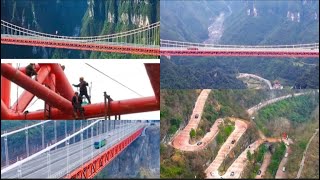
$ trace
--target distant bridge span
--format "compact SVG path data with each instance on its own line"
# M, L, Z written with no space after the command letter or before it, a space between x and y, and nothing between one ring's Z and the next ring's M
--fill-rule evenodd
M257 45L253 46L245 45L221 45L198 43L183 42L177 41L166 40L160 39L160 54L164 56L211 56L234 57L287 57L291 58L295 57L306 58L319 58L319 43L302 44L290 45Z

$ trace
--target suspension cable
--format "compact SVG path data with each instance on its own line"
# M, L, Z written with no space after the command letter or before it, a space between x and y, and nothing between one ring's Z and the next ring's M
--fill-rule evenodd
M119 84L128 89L136 94L141 97L143 97L143 96L130 88L123 84L111 77L99 70L91 65L87 63L84 63L87 65L100 73L114 81Z
M19 103L19 99L18 95L19 87L17 84L17 89L16 96L17 100L16 103L17 101L16 105L17 109L16 107L16 112L18 112L18 109L19 105L18 107ZM19 71L20 65L20 63L17 63L17 68Z

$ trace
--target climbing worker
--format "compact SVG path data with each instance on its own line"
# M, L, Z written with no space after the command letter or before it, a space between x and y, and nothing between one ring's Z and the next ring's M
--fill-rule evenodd
M74 87L79 87L80 89L80 96L82 97L84 94L87 99L88 101L88 104L91 104L90 98L88 94L86 86L88 86L88 84L85 80L84 82L84 78L82 77L80 77L79 81L81 82L77 85L73 84Z
M74 116L75 119L79 119L78 118L77 112L79 111L81 115L83 112L83 110L81 105L82 103L82 98L83 97L79 96L78 92L75 92L74 97L73 95L72 101Z
M26 75L30 77L31 79L33 75L34 77L35 75L35 79L37 82L37 73L35 69L35 63L30 63L26 68Z

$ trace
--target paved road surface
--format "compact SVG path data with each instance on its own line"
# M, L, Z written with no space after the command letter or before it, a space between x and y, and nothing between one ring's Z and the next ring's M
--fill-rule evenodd
M279 165L278 169L275 176L276 179L280 179L287 178L286 174L287 173L282 171L283 167L286 167L286 164L288 160L288 157L287 158L284 156L281 161ZM289 147L287 146L286 145L286 149L285 153L288 153L288 156L289 156Z
M198 149L200 148L196 146L198 145L192 145L189 143L190 139L190 133L191 129L192 129L196 130L201 119L202 113L208 96L211 90L209 89L206 89L202 90L197 100L191 116L189 122L186 127L175 136L172 142L172 146L177 149L179 149L185 151L195 151L193 150ZM212 139L215 135L217 132L218 127L217 120L216 122L211 129L210 133L207 135L206 139ZM206 146L207 143L203 143L201 147ZM195 116L198 115L196 119Z
M254 74L242 73L238 73L240 74L236 77L239 78L249 77L252 78L257 79L264 82L264 83L268 85L269 89L273 89L270 81L259 76Z
M223 179L239 178L241 177L241 174L244 169L245 168L248 161L247 160L247 151L250 151L252 154L263 142L262 140L258 140L256 141L250 145L249 144L250 148L248 147L243 151L233 163L227 170L225 174L221 177L225 178ZM235 174L231 175L232 171Z
M261 173L260 175L256 175L255 179L256 177L256 179L260 179L264 178L264 176L266 172L267 168L269 165L271 161L271 154L270 152L266 152L264 156L263 162L260 168Z
M119 138L123 135L122 139L128 136L134 132L138 129L143 127L145 125L138 123L134 124L126 124L128 128L124 129L117 128L101 135L102 136L94 136L91 142L91 138L83 140L83 148L82 147L82 143L78 142L69 145L69 172L83 164L82 161L85 162L91 159L92 154L93 157L101 152L106 149L119 142ZM50 151L50 166L47 166L48 158L46 153L42 154L31 160L25 163L20 167L21 170L19 174L19 168L15 168L3 174L1 174L1 178L16 178L20 177L25 178L45 178L52 177L50 178L59 177L63 177L67 172L67 151L65 147ZM106 137L107 142L106 146L99 149L94 149L93 144L94 141L97 141ZM82 153L81 149L83 149L83 154ZM50 173L48 172L50 167Z
M218 169L222 163L225 158L236 145L239 140L241 137L245 132L247 128L247 124L243 121L239 120L236 120L235 124L235 128L234 130L227 139L225 143L223 144L218 152L218 153L214 160L205 171L206 175L206 178L218 178L222 177L218 174ZM230 143L234 140L236 140L234 144Z
M258 104L259 105L256 105L248 109L247 112L249 115L250 116L257 111L264 107L268 105L279 101L285 99L292 97L291 93L290 95L283 96L268 100ZM295 93L294 96L298 96L306 94L307 93Z

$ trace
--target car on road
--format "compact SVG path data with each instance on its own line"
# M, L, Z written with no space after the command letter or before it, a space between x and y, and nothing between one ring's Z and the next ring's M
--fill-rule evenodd
M95 149L98 149L106 145L106 139L102 139L104 140L94 142L94 145Z
M196 114L195 116L196 120L199 116L199 114Z
M231 172L230 176L234 176L234 172Z
M198 50L198 48L192 47L187 47L187 50Z
M237 140L233 140L232 139L231 144L234 144L236 141Z
M202 144L202 142L197 142L197 144L198 146Z
M258 170L257 175L260 175L261 174L261 170Z
M211 174L209 175L214 176L214 173L212 172L209 173Z
M282 171L285 172L286 168L284 167L283 166Z
M152 126L156 124L154 123L153 121L150 125Z
M289 157L288 156L288 153L285 153L285 158Z

